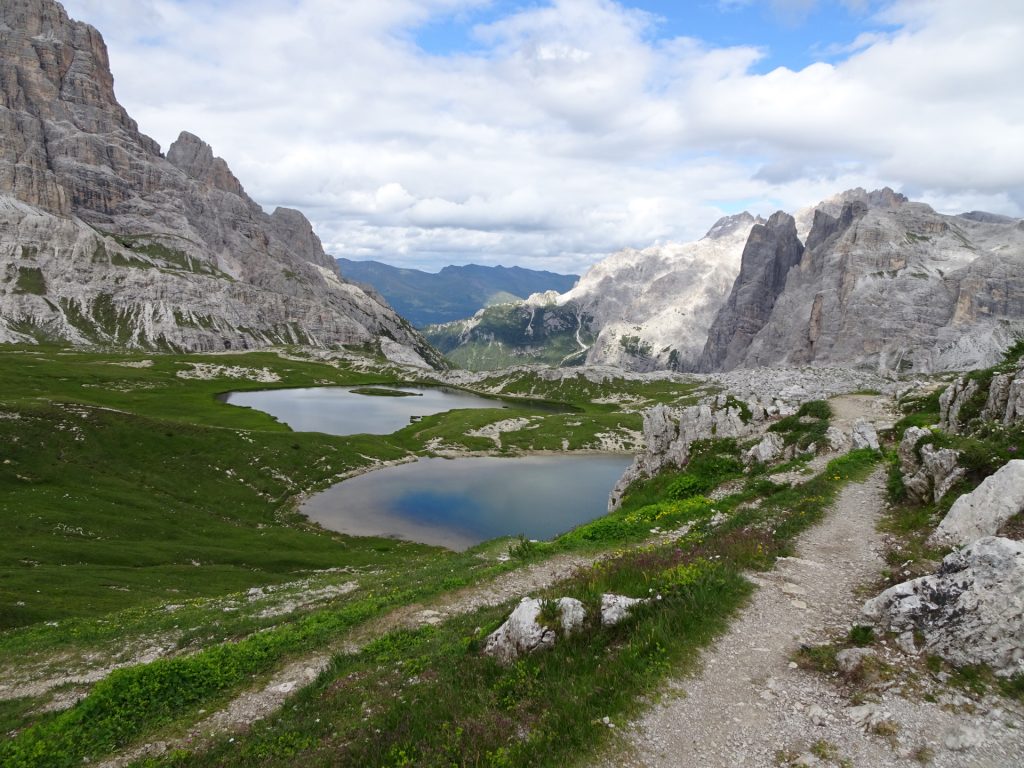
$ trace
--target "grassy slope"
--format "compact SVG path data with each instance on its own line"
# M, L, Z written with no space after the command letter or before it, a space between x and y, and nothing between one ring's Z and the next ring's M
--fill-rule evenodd
M593 385L533 379L501 381L514 394L562 400L564 404L506 400L491 410L467 410L429 417L388 437L295 433L263 413L220 404L215 395L227 390L332 384L396 383L393 374L286 359L273 355L151 356L151 367L129 367L143 356L70 352L54 348L3 349L0 367L0 507L9 525L0 548L0 626L21 628L0 632L0 657L60 674L59 657L126 660L153 641L179 647L187 675L197 684L172 696L158 685L159 697L180 702L168 715L138 707L137 691L166 676L160 662L114 674L111 692L91 695L90 718L100 711L133 715L105 735L145 730L201 701L207 706L291 656L329 643L342 632L382 611L515 566L477 557L479 550L456 554L410 543L343 537L308 525L291 511L298 494L330 484L338 475L371 462L422 453L431 438L463 450L493 450L492 440L466 436L467 431L497 420L529 415L540 425L510 439L517 449L593 447L597 432L639 427L639 417L610 404L590 406ZM280 618L262 616L246 599L246 589L301 579L305 582L289 589L298 593L356 580L357 590L326 602L311 613L299 609ZM282 377L277 385L260 384L247 379L187 380L176 376L193 362L269 370ZM46 697L6 702L0 710L5 731L55 719L37 712ZM692 386L631 386L633 406L690 398ZM211 668L205 655L222 653L222 641L236 641L241 665L220 660ZM63 753L85 754L95 748L94 734ZM81 734L82 729L61 716L61 734ZM248 649L256 630L265 646ZM209 670L225 666L236 671L222 675Z
M500 623L510 607L487 608L436 627L387 634L358 654L339 656L316 684L297 695L281 713L255 726L246 737L220 740L210 751L176 753L144 764L165 767L331 765L387 766L408 765L550 766L592 763L593 750L604 742L610 732L603 721L619 722L637 711L641 697L667 676L691 667L701 646L715 639L751 590L741 571L769 567L776 556L789 553L794 536L818 519L844 483L865 477L878 457L864 450L833 462L821 476L799 489L770 487L755 479L744 491L719 503L718 508L732 516L721 527L698 526L682 539L663 546L632 548L548 591L549 598L569 594L582 600L593 617L602 592L662 597L639 610L628 623L607 629L592 621L577 635L558 644L553 652L529 656L506 668L479 653L483 637ZM738 506L759 496L764 501L758 510ZM643 510L627 503L626 515ZM604 543L614 545L617 534L612 532Z
M636 711L639 699L667 675L691 664L699 647L713 639L750 591L741 571L770 567L776 556L789 553L794 536L818 519L844 483L865 477L878 455L861 450L834 462L818 477L798 488L779 487L754 474L737 493L713 503L703 494L716 483L738 475L734 461L740 447L729 441L710 441L687 472L669 474L634 489L618 513L588 524L549 544L520 544L509 567L563 550L620 549L618 557L582 572L546 596L576 595L594 614L600 593L611 591L638 596L663 595L624 625L610 629L591 624L552 651L503 668L479 653L482 638L504 618L509 606L489 608L423 630L387 634L358 654L339 655L315 685L298 693L285 709L242 736L220 739L208 750L175 753L145 764L162 766L419 765L584 765L609 732L601 718L617 721ZM481 566L473 553L450 557L424 549L424 557L408 556L402 567L388 568L384 552L381 589L361 588L352 599L251 636L241 622L234 633L242 643L209 647L183 659L132 668L99 685L85 702L60 716L35 719L37 725L0 747L0 757L11 765L75 765L131 742L176 732L255 675L261 675L291 655L316 648L389 605L400 605L432 591L452 588L499 569ZM534 376L496 377L484 385L575 404L583 413L546 413L539 442L555 439L576 419L589 434L604 420L627 418L613 404L585 405L614 389L620 398L651 402L684 399L688 393L677 384L594 384L580 377L552 383ZM375 445L411 451L433 436L467 447L482 447L463 435L465 429L511 415L508 411L463 412L426 419ZM275 447L272 437L301 438L271 423L247 435L273 463L294 448ZM693 524L685 535L660 547L634 545L651 526L671 527L686 522ZM23 725L22 706L0 707L0 723ZM33 629L0 637L0 648L15 649ZM795 421L783 434L799 443L811 428ZM827 425L827 408L811 414L815 431ZM140 438L137 424L124 438L144 443L159 436ZM176 421L147 413L145 425ZM727 520L716 528L708 522L718 512ZM205 384L205 409L216 384ZM1007 451L1002 437L988 448ZM297 459L290 471L303 472Z
M492 451L492 440L467 436L465 432L497 420L529 415L541 420L540 427L509 436L508 444L518 449L558 449L566 438L572 448L594 447L597 432L639 428L639 417L610 405L588 406L586 392L539 380L508 394L542 395L578 404L573 408L547 406L543 411L525 401L496 401L496 410L467 410L429 417L388 437L296 433L263 413L221 404L214 397L225 390L327 384L361 384L393 381L393 375L284 359L272 354L200 356L155 356L153 367L135 368L116 365L142 358L34 349L0 351L0 509L8 526L0 547L0 629L50 620L99 615L128 607L231 592L257 584L278 582L318 568L400 565L439 555L431 548L388 540L355 540L311 527L290 512L297 496L375 460L392 460L423 451L433 437L456 449ZM282 378L276 385L260 384L246 379L186 380L175 375L193 361L271 370ZM688 396L692 388L675 383L671 389L655 384L647 394L650 402Z

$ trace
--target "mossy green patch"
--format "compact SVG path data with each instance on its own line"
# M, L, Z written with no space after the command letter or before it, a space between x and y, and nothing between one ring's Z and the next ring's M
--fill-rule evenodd
M41 269L37 267L19 267L17 279L15 283L15 293L28 294L43 296L47 294L47 288L45 279Z

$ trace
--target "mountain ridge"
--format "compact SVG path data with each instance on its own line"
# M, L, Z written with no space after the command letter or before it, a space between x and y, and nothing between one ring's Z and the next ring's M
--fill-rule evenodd
M485 310L483 315L427 331L453 360L490 368L510 360L570 364L608 364L639 371L662 369L710 372L756 367L819 365L921 373L989 366L1024 330L1024 220L977 211L946 216L887 187L878 190L850 189L791 214L779 211L766 221L746 213L720 219L700 241L617 252L594 265L571 291L540 301L526 301L519 309ZM544 322L538 334L537 315L528 306L545 306ZM545 352L545 332L550 332L556 352ZM576 355L565 356L574 334Z

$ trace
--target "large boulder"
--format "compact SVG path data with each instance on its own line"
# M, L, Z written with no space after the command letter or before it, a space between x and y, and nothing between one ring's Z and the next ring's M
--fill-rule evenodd
M904 485L910 497L919 502L924 503L930 499L936 503L942 499L951 488L965 476L966 470L958 465L959 452L952 449L944 448L936 449L930 443L921 447L921 464L916 473L904 479Z
M493 656L503 663L512 663L521 656L541 650L548 650L554 647L558 634L555 628L546 626L539 621L543 603L541 599L524 597L506 621L485 640L484 653ZM572 598L562 597L555 601L559 609L562 634L567 636L581 627L586 617L585 609L580 601Z
M936 574L915 579L892 587L863 605L864 613L884 628L899 633L914 629L922 634L925 651L939 655L958 666L985 663L1000 677L1024 673L1024 543L997 537L985 537L945 558Z
M911 426L905 430L897 449L901 472L906 477L914 474L921 467L917 452L917 445L921 439L931 435L931 431L919 427Z
M993 536L1013 516L1024 511L1024 460L1012 460L986 479L973 491L958 498L928 541L933 546L962 546L985 536Z

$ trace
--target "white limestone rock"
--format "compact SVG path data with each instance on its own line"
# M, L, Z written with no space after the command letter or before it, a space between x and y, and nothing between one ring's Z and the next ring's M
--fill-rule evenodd
M1024 543L997 537L986 537L946 556L936 574L897 584L864 604L864 614L888 630L900 633L916 630L924 637L923 651L939 655L958 666L983 663L989 665L998 676L1009 676L1024 672Z
M842 452L846 450L850 444L850 438L840 429L834 426L829 426L825 434L825 440L830 451L835 452Z
M536 598L524 597L505 622L485 640L484 653L493 656L504 664L512 663L521 656L541 650L549 650L554 647L558 634L554 628L546 627L538 621L544 601ZM581 602L575 599L563 597L556 600L560 613L560 619L563 634L567 636L581 627L586 617L586 612Z
M425 361L411 346L403 344L388 338L382 338L380 342L381 352L389 361L400 365L427 369L431 368L430 364Z
M851 437L852 444L854 449L859 449L868 448L872 450L879 450L879 443L877 433L873 425L868 421L864 419L858 419L854 424L852 428Z
M935 449L932 445L928 444L921 447L921 464L916 473L904 479L904 485L910 497L920 502L927 502L930 495L932 501L937 502L942 499L951 488L965 476L966 470L958 465L959 452L948 448Z
M713 438L740 437L753 433L757 425L744 423L740 410L734 407L714 409L709 405L704 404L680 409L659 405L645 411L643 418L644 450L636 456L633 463L619 480L609 496L609 512L617 509L627 488L638 479L652 476L668 466L682 467L689 461L689 445L697 440Z
M560 306L576 306L580 313L591 319L590 328L597 336L587 353L587 363L614 365L633 370L660 368L694 370L704 344L709 326L729 293L740 266L740 257L752 227L760 221L747 212L721 219L700 240L689 243L664 243L640 250L628 249L611 255L588 269L573 289L555 299ZM636 339L635 344L624 344L623 339Z
M745 452L744 457L745 463L750 464L756 462L766 464L776 460L782 455L785 448L784 440L778 433L772 432L767 432L759 443Z
M911 426L905 430L897 449L897 453L900 463L900 470L905 477L915 474L920 468L920 462L915 449L920 439L931 435L931 431L915 426Z
M601 625L606 626L613 626L620 623L628 618L633 608L649 601L644 598L632 598L627 596L612 594L603 594L601 600Z
M968 370L995 365L1016 334L1024 330L1024 230L1016 219L968 215L948 216L892 192L852 190L800 217L795 236L804 242L803 253L796 263L763 252L757 263L744 263L734 288L708 335L719 354L720 367L840 365L883 371L911 371ZM767 276L757 265L774 265L775 271ZM722 323L722 317L731 307L733 323ZM755 226L750 241L761 231Z
M862 665L865 659L875 657L877 654L873 649L856 647L842 650L836 654L836 661L839 671L846 675L854 674Z
M1018 371L1014 379L1009 385L1007 393L1007 401L1002 421L1004 425L1009 425L1016 424L1024 420L1024 365Z
M939 399L940 413L940 427L949 432L955 434L959 433L962 426L960 413L965 403L979 391L979 383L975 380L966 380L962 377L958 377L951 385L944 390Z
M115 97L106 46L97 30L74 19L54 0L6 0L0 7L0 47L4 69L0 82L0 310L0 343L60 340L76 345L195 351L240 350L285 345L325 348L374 344L386 337L416 349L423 358L444 366L436 351L389 307L341 277L306 218L298 211L280 208L269 214L247 195L238 179L205 142L186 131L162 154L156 142L143 134Z
M958 498L930 538L928 543L934 546L960 546L968 544L982 537L995 535L1006 521L1024 510L1024 460L1011 460L985 480L973 491Z

